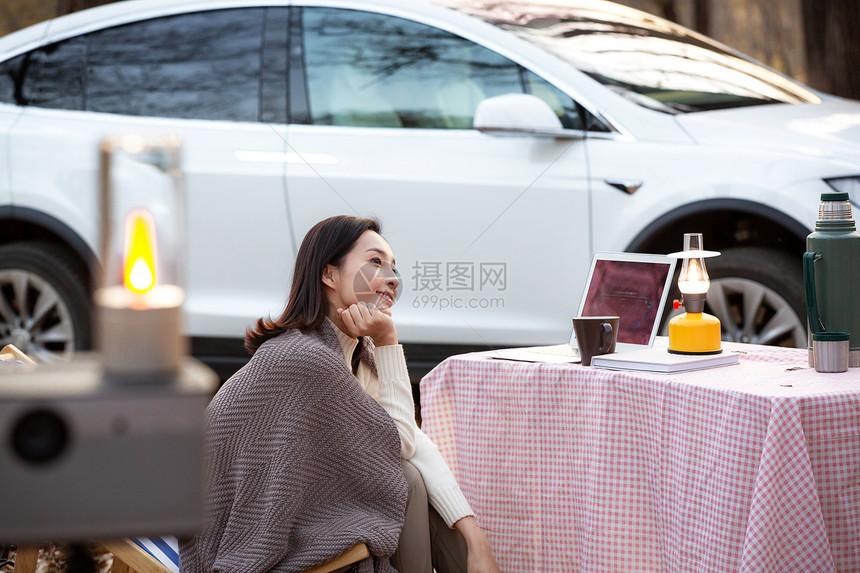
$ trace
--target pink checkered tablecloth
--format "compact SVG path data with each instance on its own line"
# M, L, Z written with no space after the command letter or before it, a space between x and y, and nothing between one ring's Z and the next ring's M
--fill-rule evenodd
M439 445L491 540L498 561L504 572L810 572L860 572L860 368L841 374L822 374L808 368L806 351L727 343L726 348L744 351L739 365L673 374L616 371L565 364L532 364L493 359L482 353L450 357L421 380L423 430Z

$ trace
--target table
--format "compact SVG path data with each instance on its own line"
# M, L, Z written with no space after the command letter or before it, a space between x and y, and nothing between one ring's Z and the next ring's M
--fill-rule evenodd
M723 347L744 352L738 365L673 374L618 371L568 364L535 364L491 359L488 352L449 357L421 381L422 426L446 458L490 539L503 572L647 571L840 572L860 572L860 368L841 374L821 374L807 367L807 351L726 343Z

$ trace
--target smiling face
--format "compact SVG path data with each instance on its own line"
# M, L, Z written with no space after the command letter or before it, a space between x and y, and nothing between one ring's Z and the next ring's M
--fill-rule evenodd
M376 232L368 230L361 235L353 247L343 258L339 267L328 265L324 270L322 279L326 289L326 294L329 304L329 316L336 315L337 308L345 309L358 302L372 304L383 310L389 310L396 299L400 281L396 273L393 253L387 242Z

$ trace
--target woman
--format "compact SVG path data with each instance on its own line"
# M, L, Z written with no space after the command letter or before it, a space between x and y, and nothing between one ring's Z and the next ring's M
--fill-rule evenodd
M207 410L210 441L208 524L202 535L181 545L181 562L185 571L242 571L299 570L325 561L359 541L369 544L376 571L391 570L386 558L398 547L391 561L400 573L440 571L499 572L486 537L436 446L415 425L409 376L390 310L399 288L392 252L375 220L338 215L318 223L307 233L297 256L292 287L286 308L278 320L262 319L246 335L246 347L253 355L250 362L223 385Z

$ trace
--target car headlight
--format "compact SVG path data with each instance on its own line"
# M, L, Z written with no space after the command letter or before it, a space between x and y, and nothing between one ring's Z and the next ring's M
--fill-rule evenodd
M860 176L853 176L851 177L833 178L823 180L835 191L848 193L851 203L860 207Z

